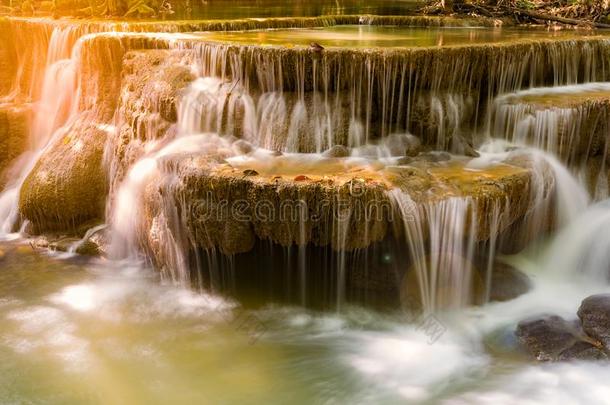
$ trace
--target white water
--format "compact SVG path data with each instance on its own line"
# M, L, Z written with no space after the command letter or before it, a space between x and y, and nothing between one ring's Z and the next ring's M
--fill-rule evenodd
M472 302L472 264L474 249L474 237L475 221L467 222L467 215L475 209L470 199L456 197L427 205L420 209L405 192L396 189L389 192L403 221L404 243L409 249L416 278L406 280L410 283L418 282L420 297L403 297L403 300L420 300L425 313L434 312L440 309L457 308L462 307Z
M589 169L587 166L592 156L601 159L601 166L592 174L596 179L592 192L595 200L600 201L608 197L607 165L605 161L607 142L599 132L605 129L603 120L605 120L603 103L594 104L595 99L604 100L610 93L610 83L596 82L583 84L552 87L534 88L501 95L495 99L487 118L487 136L502 138L516 144L530 146L553 154L564 163L585 183ZM554 105L554 100L560 101L561 105ZM603 138L595 140L594 136Z
M493 139L482 145L479 150L481 156L469 162L468 166L474 169L484 167L490 164L501 162L512 157L519 156L527 157L532 160L533 186L532 201L529 206L538 211L533 215L549 215L552 211L556 217L557 225L562 226L568 223L585 210L591 199L586 189L577 179L558 159L554 154L537 149L521 146L498 139ZM549 170L552 178L552 184L548 184L549 178Z
M76 117L78 110L77 67L80 55L73 27L58 27L54 29L50 39L47 59L40 100L36 102L34 118L30 131L28 150L15 164L11 171L14 175L12 181L7 185L0 195L0 238L11 238L16 224L19 219L18 205L19 193L24 182L38 160L55 141L62 138Z

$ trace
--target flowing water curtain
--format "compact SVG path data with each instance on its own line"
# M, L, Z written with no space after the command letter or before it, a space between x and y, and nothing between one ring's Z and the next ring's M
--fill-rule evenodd
M518 145L528 145L549 152L557 157L568 166L573 173L587 185L591 194L595 200L600 201L608 197L608 188L606 162L608 143L610 103L597 95L609 91L606 83L592 83L552 88L539 88L498 96L488 114L485 133L489 136L503 138ZM548 105L547 99L555 100L562 96L561 105Z
M525 85L540 85L546 82L549 65L553 84L565 84L590 81L603 76L603 62L600 54L607 52L607 44L602 41L571 43L567 42L541 46L537 44L522 44L498 47L488 54L481 50L444 50L433 53L419 49L404 54L389 52L383 55L374 53L357 54L341 51L327 50L319 55L308 50L265 48L212 42L196 45L200 58L202 76L214 76L243 88L253 101L259 117L254 141L263 146L291 151L318 152L336 144L358 146L388 134L410 130L436 146L463 154L464 146L461 136L471 137L472 125L483 120L484 114L476 113L481 107L491 109L496 94L518 89ZM461 52L470 53L469 58L481 59L478 64L455 64L450 61ZM479 99L482 76L488 78L487 93L483 99ZM271 131L268 121L278 122Z
M15 164L20 166L12 169L18 174L14 180L8 184L0 196L0 214L1 232L5 234L13 232L18 221L18 195L25 180L44 151L65 134L67 130L61 128L72 124L75 120L78 110L77 85L78 80L77 76L80 54L80 50L76 45L81 32L68 25L64 27L56 27L51 31L49 41L41 41L43 45L47 45L48 50L42 53L41 59L46 61L43 68L26 69L26 66L40 56L26 53L24 59L18 59L19 66L15 82L19 84L26 83L26 89L17 87L14 94L19 98L23 97L38 100L36 112L29 133L29 157L25 160L18 160ZM24 27L19 25L14 32L18 32ZM40 84L40 89L33 91ZM43 76L42 80L37 78Z
M410 253L410 266L404 273L400 295L403 303L419 301L424 312L431 313L442 309L459 308L476 302L476 295L481 294L480 277L475 271L473 266L477 234L476 211L471 199L456 197L440 201L418 205L404 192L396 188L388 193L396 208L397 222L403 221L399 231Z

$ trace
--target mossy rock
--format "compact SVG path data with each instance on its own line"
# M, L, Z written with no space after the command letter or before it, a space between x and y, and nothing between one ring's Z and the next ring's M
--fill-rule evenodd
M93 241L87 240L78 246L75 252L78 254L86 256L100 256L101 252L99 246L95 243Z
M309 244L344 251L363 249L390 236L399 239L404 237L401 217L389 192L406 193L413 202L415 220L425 222L436 204L455 197L465 197L469 203L466 222L476 220L476 227L465 226L466 231L472 229L476 241L484 241L492 236L494 207L508 207L495 232L504 230L524 216L529 210L531 173L526 167L504 163L479 171L468 170L460 161L439 163L419 162L423 167L405 166L390 166L379 169L341 166L347 162L339 158L326 158L307 170L291 160L291 156L271 156L261 161L261 166L256 166L255 161L232 165L224 163L222 158L172 156L160 165L161 170L171 172L154 179L145 190L145 225L142 231L149 235L152 253L163 246L159 242L159 226L167 227L175 209L180 212L181 224L172 224L171 229L185 231L192 245L204 249L217 249L228 255L250 251L257 240L267 240L285 246Z
M82 223L103 220L107 186L106 175L102 165L103 150L107 132L92 124L78 123L54 143L40 159L25 181L21 190L19 205L22 216L31 221L34 233L54 231L64 231L77 232Z

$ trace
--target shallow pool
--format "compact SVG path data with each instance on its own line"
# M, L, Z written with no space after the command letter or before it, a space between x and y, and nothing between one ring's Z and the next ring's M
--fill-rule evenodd
M413 27L362 25L337 25L337 26L307 29L288 29L266 30L239 32L213 32L200 34L203 38L209 40L250 45L296 47L294 46L309 46L313 41L325 47L360 48L380 48L423 47L457 46L472 44L502 43L514 41L527 41L543 39L567 39L589 37L605 37L596 31L576 32L572 30L552 31L541 29L496 28L472 27Z

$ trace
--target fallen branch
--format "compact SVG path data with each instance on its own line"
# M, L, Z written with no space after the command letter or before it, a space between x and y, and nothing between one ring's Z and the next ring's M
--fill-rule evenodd
M507 7L508 10L514 13L516 13L536 19L551 21L567 24L574 25L588 25L592 26L596 28L610 28L610 24L606 24L592 21L582 20L550 15L528 10Z
M494 14L488 9L482 6L481 6L474 4L467 3L463 3L456 6L462 9L470 9L475 11L482 15L489 17L494 17Z

